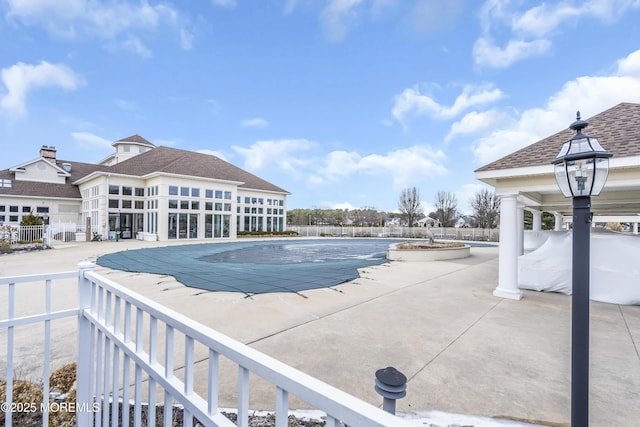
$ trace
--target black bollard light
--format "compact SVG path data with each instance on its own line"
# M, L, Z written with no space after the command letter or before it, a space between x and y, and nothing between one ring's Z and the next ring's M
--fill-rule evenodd
M406 376L393 367L387 367L376 371L375 390L377 393L383 397L383 410L392 414L395 415L396 409L396 400L406 396L406 386L407 380Z

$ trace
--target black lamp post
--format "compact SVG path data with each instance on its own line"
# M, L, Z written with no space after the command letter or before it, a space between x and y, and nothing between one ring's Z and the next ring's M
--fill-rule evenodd
M577 132L571 139L564 144L559 154L553 161L557 183L565 197L573 197L572 287L572 329L571 372L571 427L588 427L589 413L589 335L590 285L589 281L590 255L591 196L598 196L608 177L609 159L613 155L602 148L596 138L590 137L581 132L589 124L581 119L579 110L576 121L569 127Z

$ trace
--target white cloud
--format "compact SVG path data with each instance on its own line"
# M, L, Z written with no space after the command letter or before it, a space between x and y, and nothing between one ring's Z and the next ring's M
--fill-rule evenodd
M214 156L228 162L229 161L223 153L219 151L215 150L205 149L201 149L203 150L197 150L196 152L200 153Z
M55 36L65 38L72 38L89 36L112 41L123 35L125 40L123 47L148 57L148 49L141 49L142 43L131 34L144 30L155 29L163 25L178 27L179 15L177 11L164 4L151 5L146 1L133 3L120 0L106 2L87 0L6 0L7 8L7 18L20 22L25 25L34 25L42 27ZM190 46L182 36L182 47Z
M406 89L395 98L395 104L392 110L392 114L397 121L404 124L408 116L427 116L442 120L449 119L457 116L466 110L475 106L487 104L495 102L503 98L504 94L500 89L494 88L490 85L466 85L450 107L438 103L428 95L420 93L420 90L416 87Z
M551 33L567 20L579 17L585 10L584 6L576 7L567 3L549 4L543 3L528 10L519 16L515 15L512 29L515 31L538 37L542 37Z
M303 139L284 139L280 140L267 140L259 141L247 148L236 146L232 146L233 150L244 158L244 167L252 171L257 171L267 168L273 168L276 164L280 169L295 172L302 166L309 163L307 159L300 159L295 157L294 153L310 150L315 144L309 140Z
M556 93L547 100L545 107L526 110L514 118L510 126L496 130L489 135L476 141L473 146L475 161L481 165L486 164L568 127L575 117L576 110L580 110L584 119L622 102L640 102L640 49L617 61L618 69L610 76L584 76L568 82Z
M6 89L6 94L4 94L0 100L0 108L9 115L15 117L25 116L27 114L26 101L28 93L34 89L48 87L57 87L67 91L71 91L76 89L83 84L83 79L66 66L61 64L51 64L44 61L37 65L27 64L20 62L8 68L2 69L1 75L1 79Z
M493 189L482 183L472 183L463 185L460 189L454 192L458 203L457 206L458 211L465 215L469 215L473 214L473 210L471 207L471 202L475 196L476 193L481 190L486 188Z
M551 38L569 26L575 26L581 17L588 16L609 24L613 23L631 8L640 8L640 0L592 0L587 2L567 1L552 3L543 3L522 11L511 10L519 4L505 0L487 0L483 5L479 15L483 34L476 40L473 50L474 61L479 67L502 68L507 67L518 61L543 55L552 48ZM495 42L496 34L506 33L505 42Z
M268 121L263 118L259 117L255 117L257 118L247 119L242 121L241 126L243 127L260 128L264 128L268 126Z
M618 75L640 77L640 50L637 50L626 57L618 61L617 65L618 69L617 71Z
M359 163L361 159L360 155L354 152L338 151L333 151L328 154L325 160L326 165L323 169L323 174L331 179L347 176L359 169Z
M537 37L542 37L552 33L561 28L567 26L568 21L574 25L581 16L589 16L606 23L613 23L629 9L640 7L640 3L636 0L593 0L585 3L581 2L577 3L563 2L553 4L543 3L514 16L512 27L514 31Z
M193 47L193 41L194 37L193 33L188 31L185 29L181 29L180 32L180 44L182 49L185 50L191 50Z
M328 5L322 10L320 19L326 34L330 41L338 42L343 40L346 36L351 22L356 19L357 15L355 8L364 0L329 0Z
M322 170L322 174L330 180L334 180L358 173L391 175L392 186L397 189L405 187L413 183L436 176L446 175L447 169L442 164L445 159L444 153L427 146L414 146L384 154L373 154L362 157L356 153L352 152L336 151L329 153L325 161L325 166Z
M147 59L152 57L152 53L150 49L149 49L142 43L138 37L134 36L130 36L125 40L122 43L123 48L140 56Z
M350 203L348 202L342 202L338 203L330 202L325 202L321 204L329 207L330 209L351 210L358 209Z
M516 62L530 57L539 56L547 52L551 46L551 41L544 39L540 39L531 41L517 40L510 40L505 47L498 47L490 38L484 37L477 39L473 47L473 52L474 62L481 67L500 68L505 68Z
M111 141L88 132L72 132L71 135L72 139L79 143L83 148L102 148L111 149L113 141Z
M474 134L480 133L488 129L491 129L496 127L506 119L506 114L497 110L490 110L482 112L473 111L467 114L460 120L452 124L451 128L445 139L446 143L457 135Z

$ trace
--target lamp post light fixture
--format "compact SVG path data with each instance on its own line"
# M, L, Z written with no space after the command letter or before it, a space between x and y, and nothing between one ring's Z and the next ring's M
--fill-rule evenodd
M573 198L572 282L572 317L571 328L572 336L571 359L571 427L588 427L589 404L589 343L590 301L590 248L591 196L597 196L603 188L608 176L610 152L605 151L596 138L590 137L582 133L583 129L588 126L588 122L581 120L579 110L576 121L569 127L577 132L571 139L564 144L559 154L553 161L556 180L564 196Z

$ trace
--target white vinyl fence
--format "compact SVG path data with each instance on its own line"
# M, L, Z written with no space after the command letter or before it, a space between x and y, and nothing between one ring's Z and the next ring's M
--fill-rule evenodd
M379 227L328 226L318 225L312 225L310 226L288 226L286 231L295 231L300 235L306 237L369 237L392 238L426 238L430 231L436 239L451 240L463 240L486 241L498 242L499 238L499 229L462 228L452 227L435 227L431 228L421 227L403 227L399 226Z
M183 409L183 426L192 426L198 421L206 426L235 426L219 411L218 400L221 375L225 374L230 361L237 371L237 396L238 426L248 427L249 417L250 375L264 378L275 391L276 427L288 427L289 396L293 395L327 414L326 426L337 427L343 423L353 426L408 426L407 422L259 352L140 295L96 273L92 263L81 263L78 271L41 275L0 278L0 290L6 286L8 307L6 319L0 319L0 329L7 328L6 405L11 405L13 397L12 382L14 378L14 328L26 325L45 324L45 347L42 361L45 367L43 402L49 402L48 379L52 347L50 336L51 320L76 315L78 340L76 413L78 426L141 425L155 426L157 421L166 426L173 426L173 408L179 404ZM45 312L26 316L16 316L16 288L46 282ZM78 276L78 308L52 312L51 299L56 281ZM196 364L205 364L205 392L197 393L194 385ZM5 426L12 427L12 413L5 414ZM156 407L157 395L165 408ZM148 407L143 417L143 404L146 400ZM48 426L48 418L43 418L43 426Z

